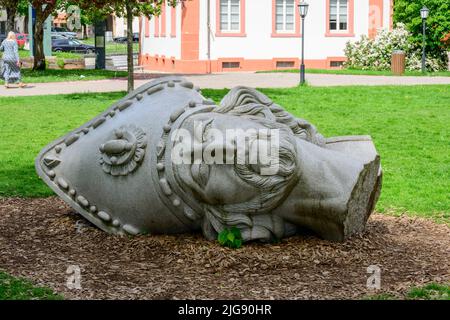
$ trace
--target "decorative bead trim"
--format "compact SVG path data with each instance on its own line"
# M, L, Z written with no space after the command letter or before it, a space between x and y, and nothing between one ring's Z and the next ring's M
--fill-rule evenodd
M202 104L198 105L193 100L185 107L178 110L172 113L167 124L163 128L163 134L160 142L157 147L157 156L158 160L156 165L160 178L160 186L162 190L170 200L174 208L181 209L183 214L190 220L196 220L200 217L173 192L171 187L165 176L164 152L166 148L166 141L172 129L172 125L176 121L189 109L206 105L210 106L215 103L210 100L204 100ZM135 227L129 224L122 224L122 222L114 218L106 211L100 210L85 197L81 195L62 177L56 177L55 170L43 170L51 180L55 180L57 186L85 211L101 221L110 228L115 228L117 233L126 233L131 235L135 235L139 234L139 230ZM88 134L102 125L112 118L119 112L121 112L132 106L135 100L140 101L143 99L143 93L139 92L120 103L111 110L107 111L93 120L88 125L77 132L69 136L61 143L53 147L54 154L61 154L65 149L81 139L81 137ZM200 88L194 86L191 82L176 79L165 82L168 88L174 88L177 83L182 87L200 92ZM57 166L61 162L56 156L51 158L46 157L42 162L43 166L52 169ZM164 83L160 83L146 90L147 95L152 95L164 89ZM46 151L47 155L52 149Z
M168 122L163 127L163 132L156 148L157 161L156 166L158 177L159 186L163 195L168 199L168 204L172 205L174 211L187 218L191 221L196 221L202 217L179 196L175 193L166 176L166 159L165 155L167 148L167 143L170 142L169 137L174 127L175 121L182 120L198 112L209 110L215 103L211 100L202 99L204 100L200 103L191 100L186 106L174 111L169 117ZM194 87L193 83L186 81L178 83L179 86L193 90L199 91L199 88ZM166 85L170 88L175 87L175 83L169 81ZM179 119L183 116L183 119Z

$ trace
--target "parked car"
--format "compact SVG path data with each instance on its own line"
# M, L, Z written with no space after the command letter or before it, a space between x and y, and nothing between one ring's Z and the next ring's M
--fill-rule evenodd
M84 44L79 41L75 39L56 39L52 40L52 51L57 52L69 52L82 53L87 54L96 52L95 51L95 47L91 45Z
M117 37L113 39L114 42L119 43L126 43L127 41L127 37L125 36L123 37ZM139 42L139 33L133 33L133 42Z
M52 32L51 35L52 40L63 39L69 39L69 38L62 34L56 32Z
M59 34L65 36L65 37L70 39L74 39L77 37L77 33L75 32L68 31L67 29L59 27L52 27L51 30L52 34L54 33Z

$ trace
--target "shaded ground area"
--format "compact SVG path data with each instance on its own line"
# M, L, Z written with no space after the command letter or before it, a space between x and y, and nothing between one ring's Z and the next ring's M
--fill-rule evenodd
M41 199L29 199L7 198L0 199L0 268L12 275L26 277L38 285L48 286L69 299L104 299L128 298L135 299L198 299L203 298L298 299L363 298L373 294L388 293L402 297L411 287L430 282L445 283L450 282L450 228L425 219L397 218L376 214L371 217L366 233L342 244L332 243L309 236L298 236L273 245L251 244L237 251L220 247L217 243L205 241L200 235L123 237L111 236L91 226L56 197ZM382 291L374 292L366 288L368 265L379 265L382 271ZM71 290L66 287L67 269L71 265L80 265L82 290Z

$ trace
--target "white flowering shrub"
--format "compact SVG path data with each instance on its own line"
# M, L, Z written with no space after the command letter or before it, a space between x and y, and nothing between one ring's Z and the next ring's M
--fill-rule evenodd
M404 25L400 23L391 31L383 29L379 31L375 39L370 39L364 34L359 41L346 43L345 53L347 60L344 67L355 69L370 70L389 70L391 66L391 61L392 53L397 50L401 50L405 52L406 56L406 69L410 71L421 70L421 51L416 49L409 40L411 35ZM437 71L445 69L445 63L437 58L427 56L426 64L428 71Z
M420 52L415 52L410 55L406 60L406 70L411 71L417 71L421 70L422 64L422 53ZM431 72L440 71L444 71L446 70L445 65L439 58L436 58L427 56L426 61L426 66L427 70Z

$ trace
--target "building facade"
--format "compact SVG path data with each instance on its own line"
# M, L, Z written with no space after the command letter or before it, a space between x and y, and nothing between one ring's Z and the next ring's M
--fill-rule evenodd
M107 22L107 29L111 34L111 38L119 37L123 37L127 36L127 21L125 17L115 16L117 15L113 14L108 17ZM138 32L139 30L139 18L135 17L133 19L133 23L132 28L133 32Z
M307 68L319 68L323 69L340 68L345 60L344 49L347 41L356 41L362 34L373 38L381 28L392 28L392 0L310 0L308 14L305 20L305 33L301 27L301 20L298 9L299 0L185 0L175 8L164 5L160 16L151 18L143 17L139 21L140 39L140 63L145 69L178 73L197 73L269 70L299 68L301 53L301 36L305 35L305 62Z
M26 20L24 16L20 16L18 13L15 18L14 27L14 31L20 33L26 33ZM1 8L0 9L0 35L5 35L7 32L6 28L7 22L6 24L7 19L6 10Z

